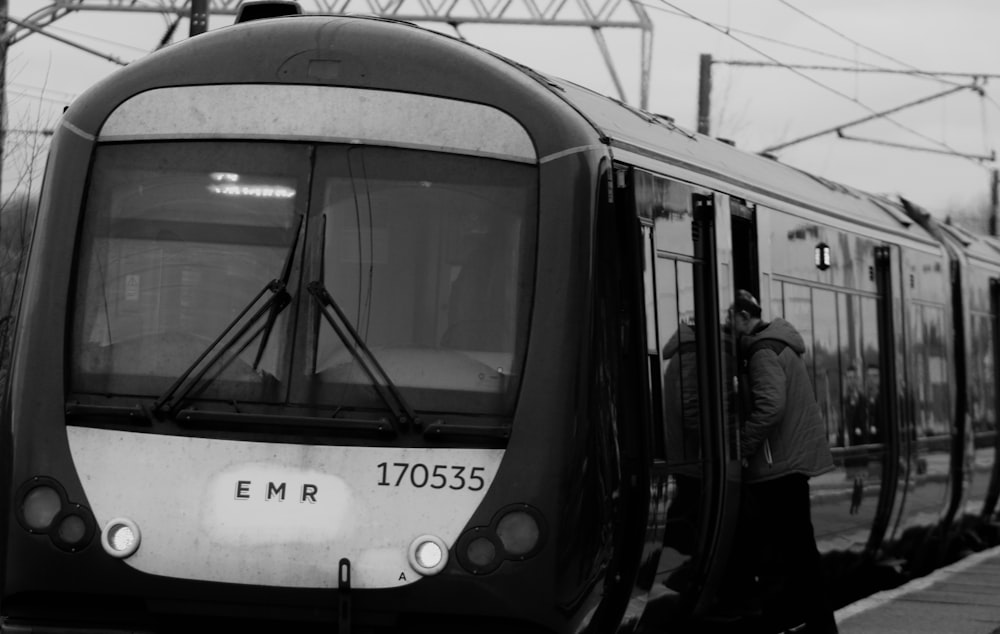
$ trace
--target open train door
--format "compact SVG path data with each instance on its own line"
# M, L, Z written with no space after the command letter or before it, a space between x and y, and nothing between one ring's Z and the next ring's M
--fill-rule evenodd
M997 503L1000 496L1000 435L994 427L993 447L994 445L993 464L986 496L983 503L982 516L988 520L994 519L994 515L997 511ZM989 320L990 330L990 340L992 359L1000 359L1000 322L998 318L1000 314L1000 279L994 277L989 280L990 308ZM984 398L990 399L993 413L1000 412L1000 375L997 371L997 364L995 361L988 366L988 375L983 377L984 381L984 392L987 388L992 388L992 393L983 394Z
M733 512L739 500L733 499L739 468L727 405L731 374L724 352L727 308L732 296L729 225L720 194L634 168L628 175L641 228L648 378L653 425L651 476L655 487L651 497L661 503L658 511L662 534L653 585L642 623L645 631L663 631L694 615L706 612L714 599L714 589L725 574L726 534L734 529Z
M694 279L697 288L702 288L700 313L719 315L719 342L698 350L699 358L716 359L717 363L699 365L699 383L702 387L703 400L714 393L716 399L705 412L703 442L712 459L704 461L705 503L700 522L702 539L699 550L710 564L703 571L705 592L701 593L694 608L696 623L707 628L728 624L731 617L718 614L720 591L732 591L734 545L739 531L740 494L742 471L739 453L740 411L736 338L730 327L729 307L734 300L737 289L745 289L759 295L760 285L756 215L755 207L742 200L717 194L696 195L693 201L696 254L705 264Z
M876 246L873 273L876 283L877 297L875 307L877 320L878 362L877 373L872 373L870 366L865 370L871 375L865 377L866 381L875 381L877 385L877 414L874 427L869 430L880 464L878 470L881 483L874 517L866 549L867 553L876 553L881 545L893 516L896 503L897 484L901 476L901 439L899 409L900 409L897 352L903 349L896 326L896 305L893 293L894 281L899 275L898 266L894 268L894 254L897 259L899 254L891 246Z

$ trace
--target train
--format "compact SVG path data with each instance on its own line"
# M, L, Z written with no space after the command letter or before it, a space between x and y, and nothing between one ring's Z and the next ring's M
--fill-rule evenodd
M729 307L741 288L760 298L765 320L782 317L797 327L837 468L810 481L814 530L837 607L995 542L1000 474L996 429L1000 240L952 226L908 199L866 193L685 129L671 119L541 73L467 42L405 22L366 16L304 15L293 2L244 3L236 23L163 48L97 82L66 109L52 137L23 288L2 415L3 468L0 599L2 632L322 631L344 633L602 634L704 630L718 624L718 593L734 549L741 487L740 421Z

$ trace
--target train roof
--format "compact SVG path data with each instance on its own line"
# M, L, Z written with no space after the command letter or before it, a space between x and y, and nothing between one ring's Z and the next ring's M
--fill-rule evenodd
M919 224L940 243L944 246L950 257L965 266L972 264L1000 273L1000 239L995 236L980 235L952 223L948 220L942 220L933 216L929 211L907 199L901 198L905 212Z
M611 147L649 156L694 172L715 177L749 192L807 208L876 230L925 238L929 237L906 213L900 201L885 195L873 194L817 176L781 163L774 159L738 149L727 142L683 129L668 117L643 111L570 82L550 77L547 81L606 137Z
M370 87L480 101L531 122L539 157L559 155L588 128L619 156L642 155L656 165L666 164L729 184L729 193L763 204L808 209L874 235L906 237L929 245L937 242L905 213L899 201L845 186L682 128L667 117L648 113L565 80L544 75L497 54L454 37L385 18L302 15L261 20L225 27L167 47L119 71L120 79L105 80L106 90L98 102L84 96L68 110L75 127L96 134L106 117L108 105L157 86L182 83L190 85L218 83L220 68L235 83L260 82L266 68L279 68L281 73L291 73L310 51L343 59L331 84ZM243 44L238 53L227 52L227 39L219 36L230 29ZM291 76L272 76L271 81L295 81ZM387 77L388 85L376 86L374 77ZM245 46L252 39L259 39L259 46ZM399 35L381 39L389 30ZM281 33L272 27L282 23Z

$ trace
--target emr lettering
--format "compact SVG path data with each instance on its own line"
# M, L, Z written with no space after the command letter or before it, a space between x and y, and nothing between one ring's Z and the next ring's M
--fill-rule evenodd
M284 502L286 498L287 482L274 482L270 481L261 487L263 492L262 499L265 501L275 500ZM235 500L249 500L253 499L253 484L251 480L238 480L235 486ZM306 502L315 503L317 500L318 488L315 484L303 483L300 489L299 502Z

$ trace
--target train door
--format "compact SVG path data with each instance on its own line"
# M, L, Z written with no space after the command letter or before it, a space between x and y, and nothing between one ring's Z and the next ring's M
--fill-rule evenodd
M993 465L982 513L983 518L992 518L997 509L997 502L1000 495L1000 432L998 428L996 413L1000 411L1000 375L997 371L996 360L1000 358L1000 328L998 324L998 315L1000 315L1000 278L989 278L989 314L984 321L984 329L988 335L983 343L989 348L989 354L983 354L982 395L984 408L993 415L985 417L993 424Z
M725 520L728 449L726 443L722 341L725 309L720 308L720 276L716 253L716 197L713 192L633 168L631 172L631 187L641 230L648 371L653 416L653 478L663 490L661 551L657 564L651 600L643 620L649 628L663 626L693 613L709 601L711 588L718 574L715 568Z
M878 297L876 303L878 369L873 373L871 367L867 365L865 380L869 400L875 398L875 416L869 416L869 427L870 439L877 449L881 464L877 469L881 484L872 528L866 550L871 553L877 552L892 518L901 470L900 465L900 435L898 410L900 395L895 387L900 384L897 380L897 352L905 349L897 339L897 333L893 289L898 287L898 268L894 267L893 248L888 246L877 246L875 250L874 273Z

